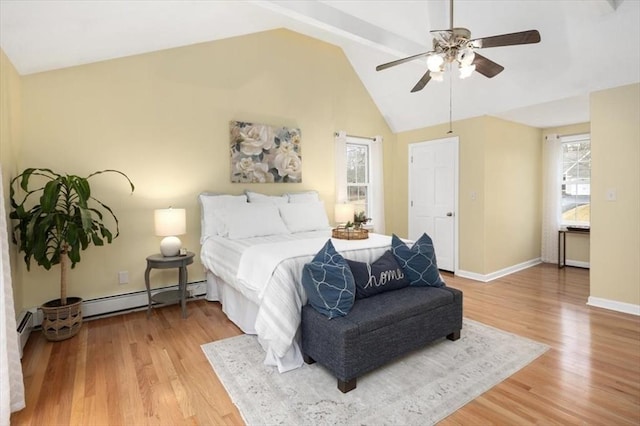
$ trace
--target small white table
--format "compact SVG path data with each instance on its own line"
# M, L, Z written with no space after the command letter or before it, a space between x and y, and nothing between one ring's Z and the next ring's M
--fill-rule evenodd
M187 294L186 290L188 278L187 266L193 263L195 254L188 251L186 255L165 257L161 254L154 254L146 258L147 264L145 272L145 283L148 296L148 302L147 317L149 317L151 310L153 304L164 305L180 302L182 309L182 317L186 319L186 304ZM164 291L151 295L150 282L149 278L151 269L171 269L178 268L179 275L178 286L179 290L170 290Z

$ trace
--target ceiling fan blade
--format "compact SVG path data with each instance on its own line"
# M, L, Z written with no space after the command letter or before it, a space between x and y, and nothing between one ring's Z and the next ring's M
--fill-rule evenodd
M422 57L427 56L434 52L430 51L429 51L404 58L379 65L376 67L376 71L380 71L396 65L397 65Z
M535 43L540 42L541 38L539 32L536 30L529 30L527 31L519 32L493 36L489 37L475 39L468 42L475 48L486 48Z
M475 57L473 63L476 71L488 78L492 78L504 70L504 67L489 59L481 55L474 51Z
M422 90L430 80L431 79L430 70L427 70L427 71L423 76L412 89L411 92L412 93Z

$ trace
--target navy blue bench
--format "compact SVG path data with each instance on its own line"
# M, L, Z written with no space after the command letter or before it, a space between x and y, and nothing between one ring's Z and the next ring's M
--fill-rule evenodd
M449 287L408 287L398 290L381 293L371 297L357 300L351 310L346 316L330 319L307 304L302 310L301 334L303 358L309 364L316 362L325 367L337 377L338 387L344 394L355 388L358 377L392 360L424 346L428 343L445 337L450 340L459 340L462 324L462 291Z

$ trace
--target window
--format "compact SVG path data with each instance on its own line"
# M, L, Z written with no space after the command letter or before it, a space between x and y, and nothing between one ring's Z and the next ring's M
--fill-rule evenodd
M562 225L590 225L590 185L591 163L590 135L584 134L575 136L561 137L562 169L561 198L561 210L562 214L561 221Z
M367 218L371 218L369 224L375 232L381 234L385 234L385 223L383 175L383 140L381 136L371 138L346 135L346 131L340 131L335 133L336 173L336 203L352 203L356 213L362 212Z
M372 202L371 175L371 145L370 140L348 137L346 145L347 190L347 201L355 206L355 213L364 212L366 217L371 217Z

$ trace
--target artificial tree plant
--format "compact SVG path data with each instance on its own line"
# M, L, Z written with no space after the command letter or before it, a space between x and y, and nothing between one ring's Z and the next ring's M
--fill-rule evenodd
M366 217L366 215L364 211L360 211L356 213L354 213L354 215L353 222L349 221L345 226L347 228L361 229L363 225L367 225L365 224L372 220L371 219L371 218Z
M354 228L359 229L364 225L372 219L367 217L364 211L361 211L354 214Z
M62 340L77 334L82 323L81 298L71 298L67 299L67 268L70 260L72 269L81 260L80 253L91 245L102 246L105 242L110 243L119 235L119 222L111 208L92 196L89 178L105 173L115 173L124 177L130 185L131 193L136 189L127 175L117 170L109 169L95 172L85 177L57 173L45 168L28 168L10 181L10 198L11 208L10 219L18 221L13 228L12 237L20 252L24 252L24 260L29 271L32 259L39 265L49 270L55 265L60 264L60 298L45 303L41 308L44 314L42 329L48 340ZM105 216L114 220L111 228L105 221ZM17 196L18 188L22 191ZM67 303L72 299L74 303Z

